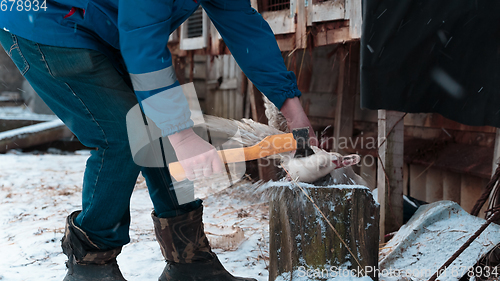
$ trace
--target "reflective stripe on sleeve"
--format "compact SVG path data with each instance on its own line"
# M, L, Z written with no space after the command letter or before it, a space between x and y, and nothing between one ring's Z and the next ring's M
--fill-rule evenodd
M135 91L150 91L170 86L176 82L177 80L173 66L171 66L157 71L141 74L129 74Z

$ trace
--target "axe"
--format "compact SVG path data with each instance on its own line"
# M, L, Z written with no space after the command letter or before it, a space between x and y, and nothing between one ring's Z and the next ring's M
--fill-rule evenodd
M294 158L305 157L314 154L313 150L309 147L309 128L303 128L293 129L292 133L267 136L261 142L249 147L228 149L217 151L223 163L234 163L248 161L258 159L285 152L296 151ZM169 170L172 177L178 182L186 179L184 170L179 162L173 162L169 164ZM351 156L347 156L343 158L336 160L335 164L336 164L338 168L354 164Z

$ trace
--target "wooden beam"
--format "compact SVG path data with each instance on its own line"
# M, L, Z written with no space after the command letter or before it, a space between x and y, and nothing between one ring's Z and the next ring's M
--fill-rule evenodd
M265 110L263 98L261 93L249 79L248 84L248 93L250 96L250 103L252 115L252 119L260 123L267 124L268 122L267 118L265 114ZM265 181L274 180L278 180L278 168L274 165L276 164L273 160L265 159L257 159L258 165L259 176L261 180Z
M297 21L296 28L296 48L301 49L303 49L307 47L307 32L306 28L307 24L306 9L305 4L305 0L297 0L297 13L296 17Z
M481 178L474 176L462 174L461 177L461 198L460 205L466 212L470 213L473 207L479 198L482 194L485 187L486 186ZM486 217L484 211L485 211L488 205L488 200L483 206L478 216L478 217L482 218Z
M443 178L442 171L438 169L436 169L430 168L427 173L426 178L426 200L424 201L431 203L435 202L440 201L443 199Z
M360 172L360 176L367 182L367 187L371 188L369 189L373 191L376 187L377 183L377 169L376 162L371 163L371 159L375 159L373 157L369 157L370 160L366 160L361 162ZM362 157L363 160L366 158Z
M456 202L460 204L461 192L461 179L460 174L455 173L447 171L443 171L443 200L448 200Z
M333 1L309 1L309 3L312 3L312 17L311 22L315 23L331 21L342 20L345 18L346 9L345 4L345 0L335 0ZM362 1L356 0L360 2Z
M265 110L263 98L261 93L249 79L248 82L248 92L250 96L251 109L252 115L252 119L257 122L265 124L267 124L267 118L265 115Z
M419 200L425 201L426 199L426 167L420 165L410 164L410 183L409 192L410 196Z
M346 0L345 9L345 19L349 20L349 29L350 37L353 38L359 39L361 37L362 15L362 1L360 0Z
M10 149L25 148L61 139L62 138L71 136L72 134L60 119L57 120L45 122L12 130L7 131L0 133L0 153L4 153Z
M378 173L377 177L378 189L378 201L380 204L380 233L381 241L385 242L384 236L399 229L403 222L403 173L404 131L404 127L402 119L404 113L394 111L378 110L378 131L379 153L380 157L378 165Z
M335 116L335 128L334 135L335 145L334 150L339 151L338 145L340 142L341 138L351 138L353 134L355 103L357 91L359 88L359 42L354 42L352 43L344 44L338 48L338 61L341 63L339 71L338 86L336 90L337 96Z
M290 18L290 10L286 9L287 10L261 12L262 16L268 23L272 30L274 34L284 34L295 33L296 29L295 28L295 17Z
M296 39L295 40L296 36L295 34L290 34L286 35L276 35L276 38L278 46L282 52L289 51L291 51L295 49Z
M185 57L175 56L173 56L174 65L174 69L176 74L177 79L181 85L185 84L186 82L186 61Z
M314 46L320 46L337 44L355 40L356 39L351 38L349 32L349 27L347 26L334 29L331 29L325 24L318 26L316 33L314 37Z
M500 160L500 128L497 128L496 131L495 144L494 148L492 172L492 176L496 170L497 167Z
M4 118L0 119L0 132L8 131L11 130L19 128L36 124L48 121L52 121L54 119L52 118L45 120L42 118L36 119L38 120L22 119L2 119Z

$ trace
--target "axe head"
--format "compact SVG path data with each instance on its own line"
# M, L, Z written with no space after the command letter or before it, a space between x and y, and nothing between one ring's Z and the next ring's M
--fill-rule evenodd
M293 136L296 141L297 145L297 148L295 153L294 158L306 157L314 154L314 151L310 148L309 143L309 128L307 127L303 127L305 128L301 128L293 129L292 132Z

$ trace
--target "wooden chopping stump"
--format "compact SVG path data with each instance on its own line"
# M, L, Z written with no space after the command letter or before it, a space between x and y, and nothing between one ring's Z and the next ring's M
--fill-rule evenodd
M282 182L274 182L270 190L270 253L269 280L302 280L307 274L307 280L323 280L348 273L358 268L358 264L332 229L312 203L296 185ZM379 229L379 205L375 202L369 189L361 186L339 185L324 187L319 187L300 183L303 188L321 210L346 243L359 262L362 269L369 267L374 271L378 268ZM373 273L367 273L371 277L375 280Z

